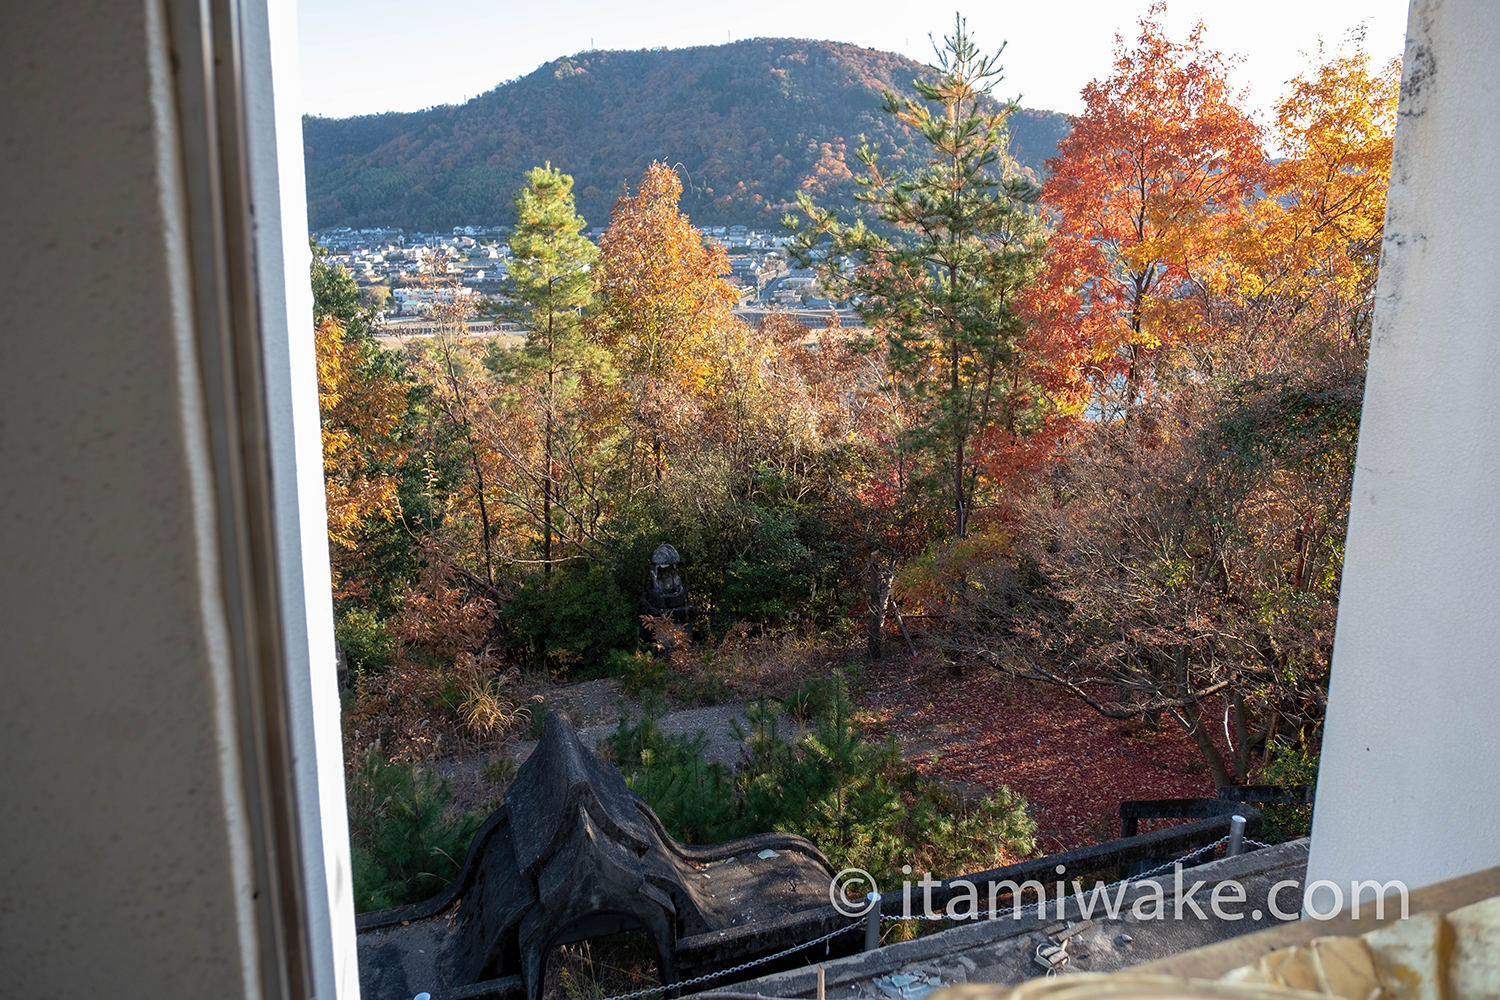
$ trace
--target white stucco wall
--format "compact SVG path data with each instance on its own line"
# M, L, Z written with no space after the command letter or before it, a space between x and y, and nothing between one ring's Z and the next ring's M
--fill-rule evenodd
M289 685L287 694L290 722L299 743L308 749L293 760L308 898L307 918L315 985L319 998L358 998L354 902L345 799L339 694L337 688L328 545L310 283L295 0L264 0L244 5L243 41L249 169L256 258L260 267L259 306L266 334L262 347L269 412L278 555Z
M1415 0L1411 6L1401 102L1351 514L1309 870L1309 880L1401 879L1414 887L1500 863L1500 449L1500 241L1500 3L1472 0Z
M164 12L159 2L72 2L9 7L0 37L0 93L5 93L0 159L6 235L2 266L9 294L0 319L0 656L5 668L0 717L0 993L14 997L214 997L259 995L249 828L239 766L231 663L216 544L216 498L194 331L172 83Z
M199 14L229 7L172 0L56 0L9 9L0 41L0 193L8 226L0 263L10 295L0 315L0 934L0 997L192 998L277 996L284 941L261 937L272 886L256 879L270 837L247 790L257 783L291 802L299 823L303 910L291 922L306 938L313 996L357 998L352 891L345 820L307 259L293 0L251 0L243 5L248 164L271 468L271 505L281 613L280 657L288 682L283 698L294 745L291 777L260 771L240 695L268 661L247 662L234 638L235 574L220 561L234 540L223 433L224 387L193 295L217 280L190 223L203 218L201 174L206 125L180 102L194 85L192 44Z

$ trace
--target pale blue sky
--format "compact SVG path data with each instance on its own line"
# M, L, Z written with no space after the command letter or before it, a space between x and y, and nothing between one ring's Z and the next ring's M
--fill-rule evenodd
M450 0L300 0L304 107L309 113L342 116L461 102L556 57L589 49L672 48L764 36L824 38L895 51L930 62L929 34L940 36L952 27L954 6L893 0L761 0L734 4L667 0ZM1243 56L1236 83L1249 88L1252 107L1268 108L1286 81L1307 67L1321 37L1333 48L1361 21L1368 26L1367 49L1382 61L1401 52L1407 0L1171 0L1166 23L1178 37L1201 17L1211 45ZM1000 96L1021 96L1024 106L1078 112L1078 90L1091 78L1107 73L1116 31L1131 39L1149 0L988 0L960 7L976 40L986 49L1007 42Z

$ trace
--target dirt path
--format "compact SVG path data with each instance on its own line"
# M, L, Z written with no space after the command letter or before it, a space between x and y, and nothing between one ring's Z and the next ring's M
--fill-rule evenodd
M746 715L747 702L734 702L723 705L677 711L662 716L658 721L659 728L667 735L692 737L701 734L707 737L704 753L705 760L734 768L741 763L744 743L735 730L736 723L746 733L751 726ZM595 750L617 730L617 721L581 727L577 730L581 742ZM525 740L512 744L506 749L519 767L536 747L536 740ZM784 718L781 729L787 729Z
M556 686L542 693L542 710L566 712L584 745L597 750L616 730L621 716L636 721L645 714L641 704L626 693L617 679L602 679ZM452 797L451 808L467 810L485 810L497 807L499 784L494 778L504 773L505 765L494 766L498 757L508 758L513 767L519 767L538 745L535 739L514 739L492 750L457 755L429 762L448 783ZM669 712L658 719L659 728L668 735L696 736L701 733L706 737L704 758L731 768L740 765L745 745L735 731L737 725L746 732L750 727L746 712L749 702L737 701L720 705ZM796 727L783 717L779 722L781 733L791 739Z
M1213 796L1214 787L1189 736L1169 724L1159 733L1135 733L1053 688L1017 682L994 673L977 672L955 681L942 668L918 668L905 661L888 661L870 668L857 703L871 720L870 735L895 738L905 759L923 773L976 798L1005 785L1025 796L1039 825L1039 848L1050 853L1095 843L1117 835L1119 802L1129 799ZM497 807L505 779L534 751L536 740L514 737L502 746L428 762L448 781L455 809L486 810ZM567 712L585 745L597 749L616 729L620 718L639 719L645 710L614 678L548 687L541 692L543 709ZM705 758L732 768L740 763L744 747L734 727L748 728L745 700L663 714L658 723L669 735L706 735ZM783 736L795 738L795 726L782 718Z

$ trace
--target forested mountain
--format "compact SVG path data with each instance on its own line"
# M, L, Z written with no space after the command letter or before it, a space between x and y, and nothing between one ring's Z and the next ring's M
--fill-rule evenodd
M615 200L657 158L677 166L685 183L682 205L699 224L775 225L800 190L809 190L823 205L852 206L860 135L874 141L894 161L913 148L913 136L880 110L883 91L911 94L911 82L931 70L903 56L840 43L794 39L757 39L677 50L593 51L555 60L464 104L345 119L308 118L303 122L312 227L386 225L425 228L510 222L513 196L526 169L547 162L575 176L578 208L591 225L605 225ZM1011 152L1022 165L1038 171L1067 131L1067 118L1052 111L1022 110L1011 118Z

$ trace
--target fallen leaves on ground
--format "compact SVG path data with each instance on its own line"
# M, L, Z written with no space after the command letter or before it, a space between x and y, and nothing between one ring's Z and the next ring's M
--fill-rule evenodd
M1118 809L1122 800L1214 796L1215 787L1190 737L1167 718L1159 732L1139 732L1125 723L1100 716L1081 701L1056 688L971 669L959 680L948 675L946 669L891 662L871 668L862 707L869 713L873 735L894 737L908 761L924 774L962 786L993 790L1006 785L1026 798L1039 827L1038 847L1048 853L1078 848L1119 836Z

